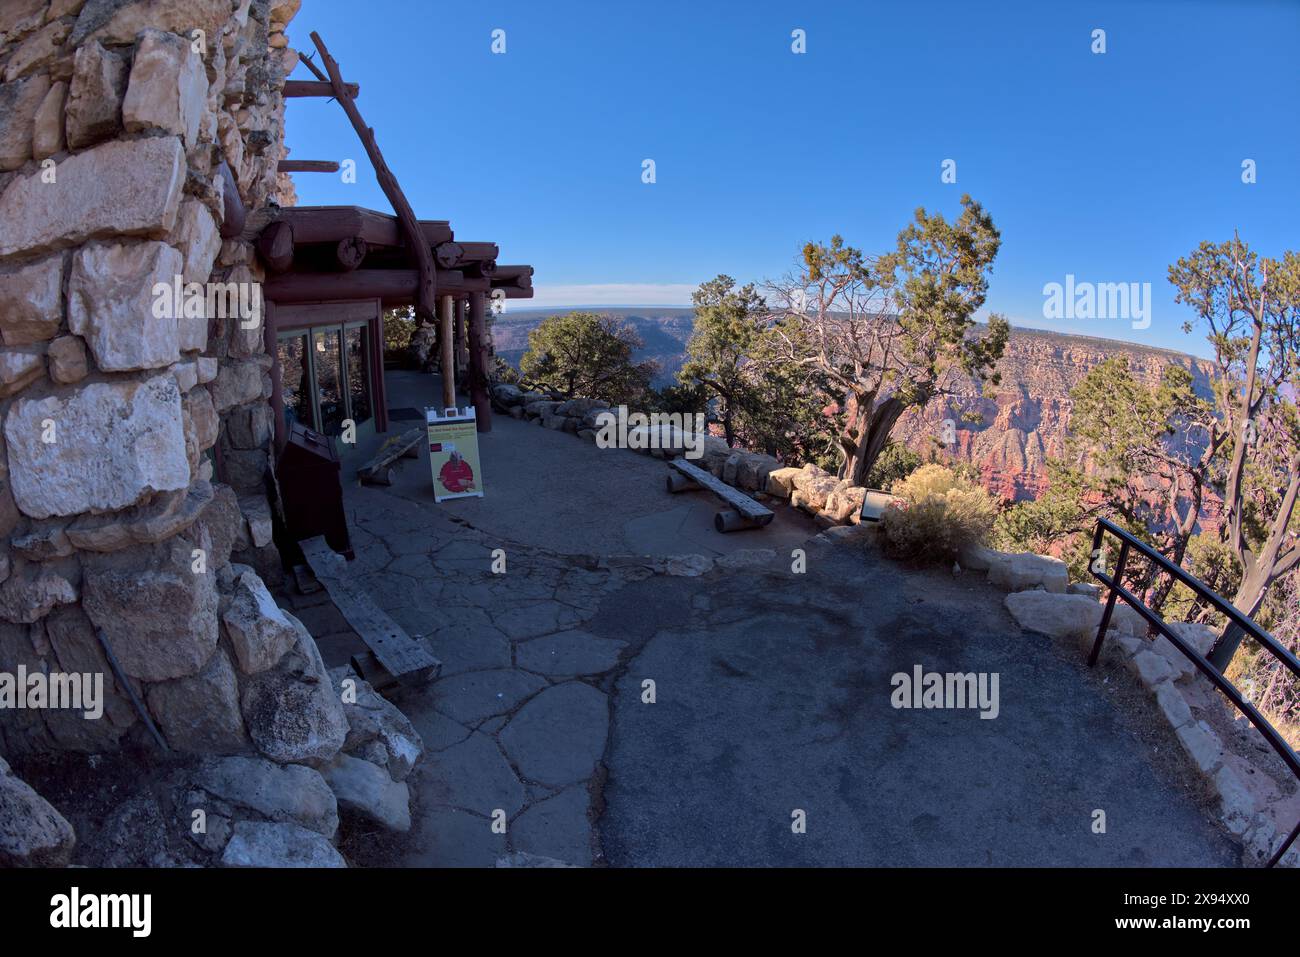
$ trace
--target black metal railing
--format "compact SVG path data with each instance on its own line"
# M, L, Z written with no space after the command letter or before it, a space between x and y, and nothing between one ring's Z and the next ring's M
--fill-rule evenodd
M1120 597L1196 666L1252 723L1300 781L1300 758L1287 742L1267 720L1218 669L1174 631L1136 595L1122 584L1126 563L1131 551L1135 550L1231 620L1300 679L1300 661L1257 623L1188 572L1107 519L1099 518L1093 537L1092 575L1108 587L1109 593L1094 644L1088 659L1089 666L1096 665L1116 602ZM1096 557L1102 555L1103 536L1108 532L1120 540L1120 545L1113 574L1098 570ZM1300 834L1299 821L1270 858L1266 866L1272 867L1279 861Z

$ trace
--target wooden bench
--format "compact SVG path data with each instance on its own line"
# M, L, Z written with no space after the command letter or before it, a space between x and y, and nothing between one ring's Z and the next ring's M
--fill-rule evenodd
M437 677L442 663L433 655L424 641L412 638L377 606L365 591L351 579L346 560L329 548L323 536L319 536L299 543L314 576L325 588L338 609L369 649L369 654L353 656L352 665L359 675L378 690L393 684L418 685Z
M418 445L427 432L425 428L417 427L386 440L372 458L357 470L357 476L363 484L392 485L394 478L393 471L390 466L400 457L418 458Z
M668 492L674 493L701 488L710 492L723 501L728 507L721 510L715 515L714 524L717 531L725 533L745 528L756 528L766 526L774 517L774 513L744 493L723 482L708 472L683 459L669 460L670 471L667 480Z

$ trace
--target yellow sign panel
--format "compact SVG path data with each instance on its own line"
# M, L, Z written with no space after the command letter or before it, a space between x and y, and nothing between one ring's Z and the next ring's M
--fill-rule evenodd
M484 491L479 456L475 408L467 407L461 410L449 408L440 413L435 409L426 409L426 416L432 477L436 502L462 497L483 497Z

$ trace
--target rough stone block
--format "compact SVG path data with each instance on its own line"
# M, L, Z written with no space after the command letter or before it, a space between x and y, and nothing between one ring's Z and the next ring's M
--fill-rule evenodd
M195 145L207 95L207 77L202 59L187 40L176 34L150 28L142 32L132 65L129 82L122 105L123 122L128 133L159 129L182 136L188 149Z
M31 159L33 150L33 132L37 113L51 87L50 78L40 75L0 85L0 171L15 170ZM9 228L7 220L4 227Z
M55 255L16 267L0 270L0 337L6 346L24 346L48 341L57 335L63 316L62 290L63 256Z
M87 245L74 258L68 289L69 331L85 337L99 367L106 371L131 371L172 365L179 357L178 325L170 307L158 309L154 288L160 284L169 291L184 265L180 254L169 245L159 242L145 242L126 245Z
M18 176L0 193L0 221L6 225L0 236L0 258L73 246L92 238L125 235L163 238L175 224L187 167L183 148L175 136L128 141L111 141L68 157L58 165L56 183L43 183L39 175Z
M128 66L126 58L96 42L79 46L74 59L74 68L66 109L66 138L70 148L80 150L119 132L122 100L126 86Z
M1053 593L1036 590L1013 592L1003 602L1022 629L1039 632L1056 638L1075 637L1081 640L1095 635L1100 622L1101 610L1099 605L1086 596Z
M190 472L185 452L180 395L173 377L165 374L141 381L96 382L75 390L64 390L40 399L16 399L5 420L13 494L20 511L34 518L75 515L88 511L107 511L133 506L150 492L179 490L190 486Z

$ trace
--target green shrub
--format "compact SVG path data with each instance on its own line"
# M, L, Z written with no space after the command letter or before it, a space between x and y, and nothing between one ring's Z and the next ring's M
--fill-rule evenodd
M933 463L922 466L906 478L895 482L891 490L899 501L885 509L880 519L886 546L890 553L908 560L942 562L953 560L965 546L982 543L990 533L997 513L997 503L984 489L949 468Z

